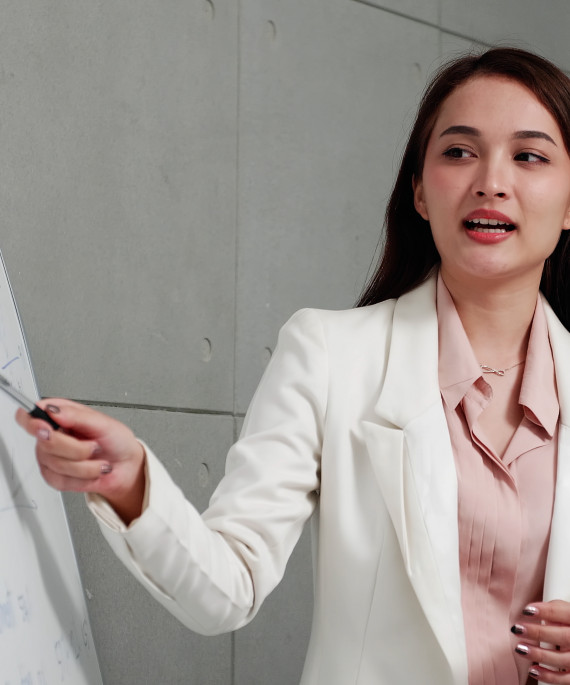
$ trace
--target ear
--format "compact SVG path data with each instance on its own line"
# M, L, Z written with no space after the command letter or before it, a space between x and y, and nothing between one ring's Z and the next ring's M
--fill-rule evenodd
M428 221L429 219L427 208L424 196L423 185L421 178L419 180L414 176L412 180L413 191L414 195L414 205L416 210L424 220ZM569 220L570 218L570 211L569 213ZM569 225L570 228L570 222Z
M564 220L562 229L565 230L569 230L570 228L570 206L568 209Z

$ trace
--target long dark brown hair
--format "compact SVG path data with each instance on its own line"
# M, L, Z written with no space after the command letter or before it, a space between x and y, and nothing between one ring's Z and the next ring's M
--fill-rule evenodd
M440 68L424 92L385 214L385 231L383 248L376 269L359 298L356 306L364 306L402 295L423 282L441 261L433 240L429 224L415 211L412 182L414 178L421 179L427 145L443 102L456 88L475 76L502 76L518 82L530 90L555 119L559 127L568 153L570 154L570 79L556 66L540 56L518 48L503 47L491 49L479 55L470 54L454 60ZM570 330L570 231L563 231L554 251L546 261L541 281L541 290L566 328Z

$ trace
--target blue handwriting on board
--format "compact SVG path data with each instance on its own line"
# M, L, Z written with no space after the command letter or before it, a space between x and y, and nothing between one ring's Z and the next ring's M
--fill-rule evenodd
M7 631L17 629L18 625L29 623L30 619L30 603L27 590L18 594L16 602L14 600L14 595L10 589L6 589L3 595L0 595L0 636Z
M88 625L87 618L84 617L80 635L74 626L71 627L67 635L63 636L55 642L54 648L58 665L60 669L61 680L63 683L70 674L71 665L80 658L82 651L90 648Z
M15 356L1 367L1 370L4 370L14 362L18 360L20 358L19 356Z
M35 679L31 671L29 671L20 675L17 680L8 680L4 681L4 685L49 685L44 672L40 670L36 672Z
M14 605L11 591L7 591L4 597L0 599L0 635L9 630L16 628L16 618Z
M53 644L53 656L57 671L58 682L66 682L74 674L73 663L79 660L83 652L91 650L90 636L87 617L84 617L81 626L77 627L74 622L67 632L56 639ZM31 622L30 600L28 591L18 594L16 600L13 592L6 588L0 598L0 638L9 631L17 631L20 626ZM40 669L35 671L35 676L32 670L26 669L25 673L20 673L2 681L2 685L48 685L44 671ZM8 677L4 674L4 678Z

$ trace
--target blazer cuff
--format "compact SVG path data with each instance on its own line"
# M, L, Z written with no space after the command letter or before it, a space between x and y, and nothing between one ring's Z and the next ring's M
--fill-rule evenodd
M145 487L141 515L135 519L127 526L116 512L112 506L103 496L93 493L88 493L84 496L88 507L103 528L116 533L124 533L136 526L140 523L149 507L153 480L159 481L166 476L169 480L170 478L152 451L142 440L138 439L144 450L145 456L145 462L144 466L145 474Z

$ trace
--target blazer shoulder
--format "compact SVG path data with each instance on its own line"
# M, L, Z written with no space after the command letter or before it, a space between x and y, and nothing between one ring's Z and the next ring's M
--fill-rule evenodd
M292 336L293 339L310 339L322 346L335 358L346 359L353 358L358 354L368 354L371 358L388 354L392 338L396 331L400 330L400 336L408 336L410 328L418 327L431 333L435 324L437 330L437 318L435 300L435 277L432 277L416 288L397 298L389 299L373 305L342 310L302 309L295 313L282 328L279 337L284 340Z
M301 309L294 314L286 325L307 324L311 321L319 321L324 331L336 335L343 332L352 331L359 335L367 329L371 332L380 330L392 324L396 310L401 312L401 319L417 318L419 324L427 317L431 319L436 316L435 294L436 284L436 275L434 274L418 286L397 298L390 299L371 305L341 310L307 309Z
M351 334L360 336L367 331L381 330L391 323L397 300L391 299L372 305L341 310L330 310L311 308L300 309L292 315L283 328L297 327L306 328L317 326L321 328L325 338L350 335Z

